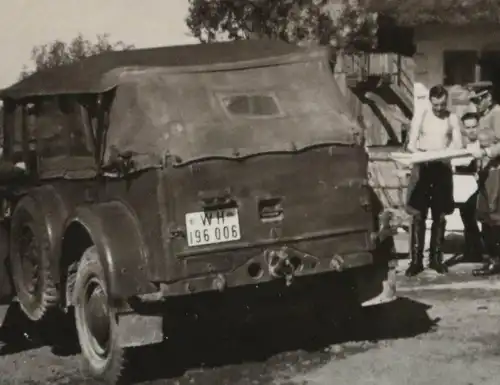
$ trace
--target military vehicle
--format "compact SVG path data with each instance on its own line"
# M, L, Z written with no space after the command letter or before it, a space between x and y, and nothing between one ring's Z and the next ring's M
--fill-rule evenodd
M236 314L236 307L223 305L228 297L237 298L233 303L248 306L252 293L275 293L266 296L276 308L290 292L293 303L300 293L310 302L317 297L336 307L335 300L355 301L357 307L391 299L395 293L389 253L376 251L381 244L379 216L367 179L367 154L362 144L360 127L348 116L344 98L332 76L327 48L306 48L274 41L245 41L143 49L105 53L71 64L38 72L0 92L4 107L4 160L26 163L25 177L3 193L5 233L11 245L0 257L1 266L13 280L13 292L25 314L33 321L43 320L51 311L73 312L84 363L92 376L115 383L122 372L124 348L163 341L166 318L180 317L190 309ZM346 290L333 291L336 282Z

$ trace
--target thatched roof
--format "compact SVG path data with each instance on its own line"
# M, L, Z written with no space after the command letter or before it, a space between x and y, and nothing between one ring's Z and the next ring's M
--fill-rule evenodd
M500 24L500 0L363 0L369 11L376 12L394 19L396 23L402 26L419 26L431 24L437 24L460 25L484 23L491 23Z

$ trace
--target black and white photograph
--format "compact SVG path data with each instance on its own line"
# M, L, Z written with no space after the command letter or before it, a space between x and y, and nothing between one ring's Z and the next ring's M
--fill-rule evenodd
M500 0L0 0L0 385L500 385Z

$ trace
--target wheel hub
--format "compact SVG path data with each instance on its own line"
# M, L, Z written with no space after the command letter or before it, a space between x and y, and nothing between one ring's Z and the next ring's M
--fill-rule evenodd
M39 260L38 249L35 236L32 230L26 225L22 234L20 244L20 248L21 264L23 272L25 286L25 290L31 295L34 295L39 282Z
M107 297L103 289L99 286L95 286L91 293L86 306L86 318L89 331L99 345L94 347L96 351L105 351L108 343L110 335L110 323L108 306L107 301Z

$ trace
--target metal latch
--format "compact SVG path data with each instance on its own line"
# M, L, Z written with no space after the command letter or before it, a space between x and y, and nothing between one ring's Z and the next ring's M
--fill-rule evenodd
M178 226L170 229L170 238L186 238L186 230L184 226Z
M231 191L228 187L227 189L216 191L218 190L208 191L200 191L198 194L199 199L201 200L201 204L204 209L220 209L225 208L232 207L236 205L236 201L232 195Z

